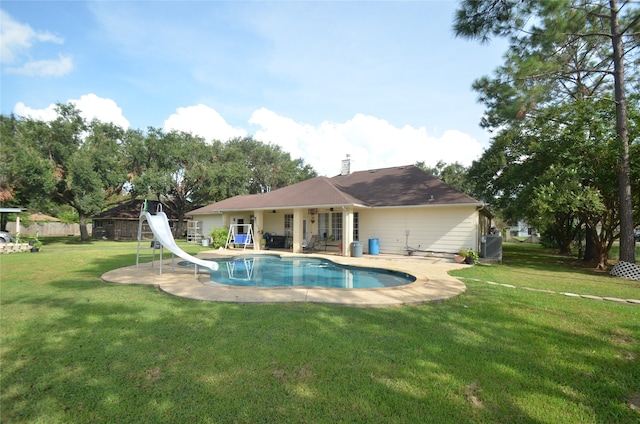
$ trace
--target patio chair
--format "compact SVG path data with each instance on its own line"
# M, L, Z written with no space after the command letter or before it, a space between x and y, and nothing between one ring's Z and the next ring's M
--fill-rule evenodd
M303 249L303 253L309 253L313 251L313 250L317 250L317 246L319 243L319 239L317 235L313 235L308 243L307 243L305 239L302 244Z

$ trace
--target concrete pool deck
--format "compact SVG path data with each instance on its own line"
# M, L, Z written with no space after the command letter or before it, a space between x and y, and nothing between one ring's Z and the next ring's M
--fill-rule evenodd
M208 273L204 272L194 276L193 268L179 267L180 258L175 258L175 266L172 271L171 259L163 261L161 276L159 272L159 261L152 267L150 263L130 266L109 271L102 275L102 280L111 283L152 285L171 295L204 301L250 303L306 302L365 307L382 307L420 304L443 301L458 295L466 290L466 286L459 280L446 274L451 270L468 266L454 263L452 258L390 255L365 255L361 257L347 257L323 254L292 254L288 252L266 251L257 254L277 254L283 256L301 256L326 258L340 264L389 269L407 273L416 277L416 281L405 286L385 288L361 289L328 288L320 287L244 287L204 284L210 281ZM228 249L201 252L197 257L205 259L226 258L256 252Z

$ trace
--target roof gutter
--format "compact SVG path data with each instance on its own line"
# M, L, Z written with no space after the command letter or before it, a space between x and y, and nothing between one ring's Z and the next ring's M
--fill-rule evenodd
M410 205L401 205L379 206L373 206L371 207L377 209L400 208L422 208L429 207L427 208L444 207L475 207L481 209L485 206L481 203L475 202L477 203L467 203L445 204L440 203L434 204Z
M289 209L300 209L331 208L350 207L371 208L371 206L356 204L320 204L318 205L283 205L275 206L253 207L231 208L195 213L189 213L186 215L203 215L221 213L229 212L250 211L262 210L265 211Z
M475 202L473 203L468 203L446 204L439 203L435 204L409 205L397 205L381 206L357 204L330 204L308 205L285 205L265 207L254 207L232 208L196 213L197 214L187 213L187 215L199 215L218 214L228 212L236 212L261 210L265 211L289 209L294 209L298 208L302 209L327 208L341 208L354 207L366 209L381 209L404 208L423 208L427 207L431 208L458 207L475 207L479 210L486 208L483 202Z

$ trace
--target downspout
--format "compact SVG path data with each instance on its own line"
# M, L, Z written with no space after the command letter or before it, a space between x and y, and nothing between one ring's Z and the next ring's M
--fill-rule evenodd
M478 225L477 232L476 245L476 249L475 249L479 254L481 250L481 242L483 235L483 225L481 225L482 214L480 212L485 209L485 205L483 201L482 204L477 207L478 220L477 218Z

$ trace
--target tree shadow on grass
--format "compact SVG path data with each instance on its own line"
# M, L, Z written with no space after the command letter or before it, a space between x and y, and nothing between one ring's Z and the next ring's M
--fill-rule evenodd
M509 266L515 266L529 268L538 270L559 271L563 271L570 269L573 271L593 274L593 269L581 266L575 266L579 263L576 257L558 255L553 249L547 249L535 244L527 245L519 245L503 244L503 264Z

